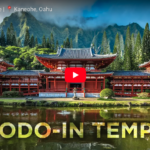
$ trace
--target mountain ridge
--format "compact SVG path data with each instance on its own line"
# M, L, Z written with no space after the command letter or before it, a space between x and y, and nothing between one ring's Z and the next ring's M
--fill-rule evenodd
M73 47L77 48L80 47L90 47L91 43L94 43L96 49L101 44L103 32L105 30L110 43L111 50L113 50L113 47L115 39L117 32L123 36L124 40L125 40L126 31L128 26L130 26L130 31L132 35L133 32L136 36L139 31L142 37L144 29L137 23L132 23L128 25L125 26L121 25L121 26L116 24L112 25L108 25L107 27L99 27L101 26L91 29L84 29L77 27L72 27L68 25L61 27L52 23L44 22L38 20L30 13L26 12L22 12L20 13L13 13L9 16L4 18L3 21L0 25L0 30L4 29L3 30L6 35L7 29L10 25L11 21L12 22L17 35L17 36L21 38L22 42L24 41L25 31L26 27L29 27L30 37L33 33L34 36L38 38L38 42L41 43L43 35L47 36L45 37L50 37L50 33L53 32L54 37L55 41L58 40L60 45L64 43L63 42L67 37L72 38L73 42Z

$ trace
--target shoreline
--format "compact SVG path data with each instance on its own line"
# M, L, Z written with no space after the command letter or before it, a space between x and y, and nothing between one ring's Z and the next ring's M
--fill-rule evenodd
M138 99L124 98L123 97L121 101L120 99L122 98L115 98L117 99L114 101L101 100L97 100L97 98L84 98L84 100L80 99L81 100L73 100L70 98L66 98L65 102L64 99L65 98L45 98L47 99L36 97L30 97L34 99L32 100L26 100L26 98L24 97L21 98L0 98L0 105L21 106L30 106L37 107L35 106L50 107L137 107L146 106L150 106L150 100L148 99Z

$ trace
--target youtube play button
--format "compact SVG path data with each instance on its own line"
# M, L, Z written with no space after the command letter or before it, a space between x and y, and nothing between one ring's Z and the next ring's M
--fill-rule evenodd
M85 68L66 68L65 71L65 81L68 82L74 83L85 82L86 78L86 72Z

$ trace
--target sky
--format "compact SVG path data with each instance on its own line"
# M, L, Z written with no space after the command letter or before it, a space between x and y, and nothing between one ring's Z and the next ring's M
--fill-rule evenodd
M72 26L76 26L84 28L94 28L100 26L104 26L116 24L121 25L127 25L134 22L138 23L140 26L144 28L146 23L150 23L150 1L146 0L22 0L6 0L0 2L0 8L6 7L4 12L0 12L0 22L2 22L4 18L11 15L14 11L14 7L21 8L30 8L30 7L39 9L39 7L46 8L44 7L52 8L52 12L41 12L39 11L35 12L31 12L37 19L46 22L54 23L60 26L68 25ZM7 9L8 6L12 6L10 10Z

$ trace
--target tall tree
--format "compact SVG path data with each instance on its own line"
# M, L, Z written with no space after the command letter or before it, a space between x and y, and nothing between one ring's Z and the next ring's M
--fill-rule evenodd
M131 70L132 68L132 51L131 38L129 25L126 32L125 48L124 54L124 58L123 69L126 70Z
M1 34L1 46L6 46L6 41L4 31L2 29Z
M135 37L134 33L132 33L131 38L131 43L132 51L134 51L135 41Z
M72 37L70 40L70 48L74 48L73 47Z
M38 44L38 40L36 36L35 41L35 46L39 45Z
M55 47L54 39L53 34L54 33L51 33L50 38L50 42L51 50L54 51Z
M106 31L104 31L102 39L101 48L100 54L107 54L108 52L108 43L107 38Z
M22 46L21 41L21 39L19 37L17 40L17 46L20 47Z
M24 42L24 46L29 46L30 42L30 36L28 28L26 28L25 38Z
M67 38L65 44L65 48L70 48L70 43L69 38Z
M113 54L117 54L117 57L112 64L112 70L121 70L122 63L121 65L122 61L121 63L121 52L120 45L119 34L117 33L115 40L113 52Z
M143 58L141 57L143 57L142 52L142 46L140 33L138 31L138 34L136 40L133 54L133 59L134 57L133 62L133 69L135 70L139 69L138 66L138 65L142 63Z
M16 36L14 35L13 34L12 40L12 44L13 46L17 46Z
M35 45L34 36L32 34L30 41L30 46L32 49Z
M58 50L59 44L58 39L56 42L56 52Z
M149 61L150 57L150 35L149 28L149 24L147 23L144 30L143 39L143 48L142 52L143 54L143 58L142 62L144 62Z
M50 48L49 38L47 38L46 43L46 47L49 48Z
M42 47L45 48L46 48L46 40L45 35L43 35L42 42Z
M7 34L6 45L11 45L11 39L10 30L11 29L7 28Z
M10 26L10 37L11 41L10 39L10 45L13 45L14 39L13 40L14 34L16 37L15 29L14 31L13 23L11 23Z
M124 40L122 35L120 35L120 43L121 55L122 60L123 60L124 54Z

